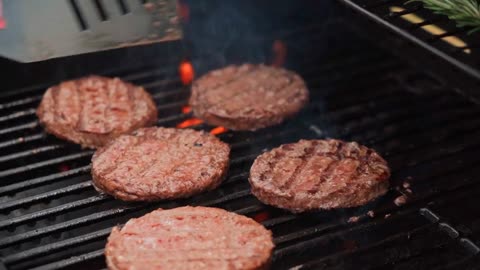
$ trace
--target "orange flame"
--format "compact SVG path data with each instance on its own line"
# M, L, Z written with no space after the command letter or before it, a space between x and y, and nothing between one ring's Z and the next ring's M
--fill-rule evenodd
M268 212L261 212L259 213L255 215L254 215L253 219L258 222L262 222L268 220L270 216Z
M0 0L0 29L2 29L6 28L7 25L6 21L3 16L3 5L2 0Z
M287 52L287 47L285 43L279 40L275 40L273 43L272 48L273 56L272 65L276 67L280 67L283 66L286 60Z
M194 75L194 71L193 67L191 63L187 61L182 61L179 66L179 73L181 80L184 85L188 85L193 81Z
M224 133L228 131L228 129L226 129L226 128L222 126L219 126L215 128L210 131L210 133L214 135L218 135Z
M191 112L192 109L191 108L189 105L186 105L182 107L182 112L183 114L187 114Z
M189 21L190 13L190 9L189 7L184 1L180 0L181 1L177 1L177 13L180 18L183 22L187 22Z
M196 118L191 118L184 121L177 125L177 128L185 128L201 124L203 123L203 120Z

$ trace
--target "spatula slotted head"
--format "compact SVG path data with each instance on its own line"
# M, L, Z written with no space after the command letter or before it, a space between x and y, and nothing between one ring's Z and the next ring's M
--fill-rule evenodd
M132 0L45 0L41 1L18 0L14 1L3 1L4 15L7 22L7 27L0 31L0 55L21 62L29 62L40 61L52 58L111 49L180 39L182 35L179 19L177 15L175 0L156 0L152 1Z

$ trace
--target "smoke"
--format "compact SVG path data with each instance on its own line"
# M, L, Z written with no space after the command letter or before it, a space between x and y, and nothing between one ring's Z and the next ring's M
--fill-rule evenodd
M272 47L275 40L280 40L292 48L296 56L291 56L297 59L304 58L307 53L304 48L313 45L308 41L314 37L312 33L316 35L323 35L324 29L323 25L331 16L333 9L330 1L315 1L311 0L295 1L255 1L251 0L233 1L226 0L204 1L187 0L183 2L189 7L190 13L189 21L184 26L184 38L186 49L194 65L198 75L211 69L231 64L248 62L253 63L270 63L272 59ZM325 42L317 41L314 48L317 52L327 47ZM308 33L308 29L317 28Z

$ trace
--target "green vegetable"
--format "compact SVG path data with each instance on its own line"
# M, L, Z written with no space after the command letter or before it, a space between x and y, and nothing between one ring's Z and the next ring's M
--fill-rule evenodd
M458 27L472 27L471 33L478 31L480 31L480 4L479 0L410 0L409 2L421 2L424 4L425 8L429 9L438 14L448 16L452 20L456 21Z

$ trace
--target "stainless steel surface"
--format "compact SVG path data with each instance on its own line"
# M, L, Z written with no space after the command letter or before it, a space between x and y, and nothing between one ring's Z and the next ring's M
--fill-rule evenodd
M166 0L145 1L137 0L44 0L40 1L28 0L3 0L4 15L8 27L0 30L0 55L21 62L31 62L44 60L52 58L129 46L140 45L180 39L182 34L179 19L176 12L176 0Z

